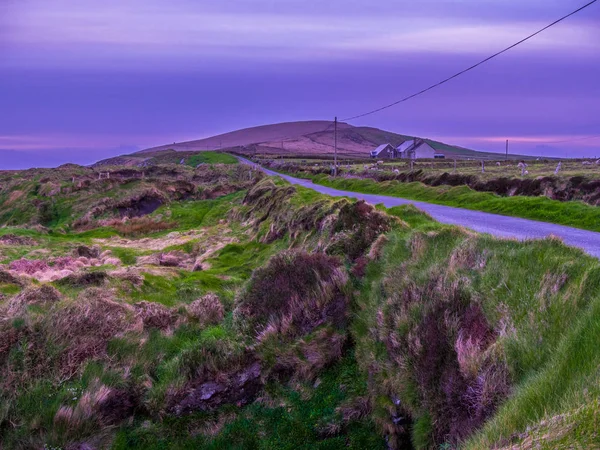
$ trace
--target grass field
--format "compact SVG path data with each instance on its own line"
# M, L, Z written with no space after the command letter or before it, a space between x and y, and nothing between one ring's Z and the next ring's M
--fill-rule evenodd
M395 181L377 182L369 179L341 178L335 179L325 175L312 176L305 174L290 174L309 179L316 183L342 190L371 194L385 195L468 209L536 220L579 228L594 231L600 231L600 209L579 201L563 202L542 197L530 197L524 196L502 197L492 193L475 191L465 186L452 187L448 186L431 187L418 182L404 183Z
M527 160L525 169L528 173L524 174L518 165L519 161L484 161L484 172L480 161L466 160L457 160L456 163L451 159L444 160L418 160L413 163L413 170L423 172L425 176L438 176L446 173L462 175L472 175L483 181L491 180L503 177L526 179L533 179L540 177L556 176L567 178L575 176L581 176L591 179L600 179L600 164L596 164L594 160L562 160L560 170L555 174L559 160ZM359 174L365 172L365 166L370 166L378 161L372 159L368 159L358 162L349 159L339 158L340 174ZM305 165L308 169L316 164L328 168L332 165L332 160L306 159L299 158L283 158L275 160L279 164L291 163L297 165L300 171ZM377 170L391 172L396 169L401 172L411 172L411 165L409 161L397 160L382 160L383 164L377 164ZM264 161L273 161L268 158Z
M195 170L181 165L158 167L141 181L135 170L123 170L131 178L89 179L88 190L73 190L72 174L55 171L9 174L12 188L0 195L2 218L22 210L16 223L0 228L0 437L3 448L144 448L270 449L414 448L418 449L541 448L599 448L600 360L600 262L553 239L523 242L497 239L437 222L411 205L388 209L328 196L269 177L240 181L248 172L238 166L206 165ZM334 180L346 189L412 189L412 195L457 202L479 200L490 207L490 197L461 187L441 191L416 184L378 183L367 180ZM140 187L165 199L157 209L139 218L120 217L119 204L140 197ZM57 208L43 227L35 210L10 195L17 190L32 201L45 202L49 191ZM255 385L247 384L257 363L260 371ZM79 220L90 210L101 211L86 222Z
M600 165L595 164L595 160L561 160L561 166L557 174L555 174L559 160L530 160L526 161L527 166L525 170L529 173L523 175L517 161L484 161L484 171L482 172L481 161L456 160L456 169L453 160L445 160L443 161L416 161L413 166L415 170L421 170L427 175L440 175L444 173L455 173L461 175L473 175L482 180L490 180L502 177L532 179L543 176L552 176L557 175L561 177L584 176L590 178L600 178ZM382 168L389 170L397 169L401 171L410 170L410 162L385 162ZM358 172L364 170L364 165L352 165L347 169Z
M237 164L238 160L234 156L224 153L206 151L195 154L186 160L186 164L194 167L200 164Z

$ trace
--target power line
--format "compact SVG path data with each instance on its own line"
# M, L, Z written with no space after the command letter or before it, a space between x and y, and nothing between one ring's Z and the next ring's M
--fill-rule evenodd
M525 38L506 48L467 68L441 81L422 90L390 104L381 107L362 114L360 114L340 120L344 122L367 116L392 107L425 93L456 78L461 75L474 69L496 57L512 49L536 36L546 30L570 17L587 8L599 0L592 0L592 1L555 21Z
M543 144L550 144L567 143L571 142L589 140L593 139L600 138L600 135L593 135L595 136L590 136L586 137L571 139L557 141L543 142Z

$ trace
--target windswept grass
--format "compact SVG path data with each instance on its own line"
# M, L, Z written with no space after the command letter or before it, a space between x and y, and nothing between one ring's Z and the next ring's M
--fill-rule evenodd
M257 182L249 189L207 200L171 200L147 216L147 220L177 224L169 230L144 229L134 238L121 236L117 227L106 225L77 234L66 227L0 230L0 236L11 234L0 248L3 265L22 258L43 261L57 256L98 260L62 280L44 283L6 273L0 283L0 433L5 448L68 447L85 442L101 448L260 448L407 448L487 448L534 443L541 448L600 446L597 428L599 402L600 262L553 239L525 242L502 240L436 222L411 205L388 209L322 195L275 178ZM344 189L385 189L398 195L408 188L416 196L458 203L479 198L474 204L525 205L529 198L499 198L462 189L431 189L417 185L322 179ZM252 365L260 364L260 381L248 398L213 405L205 401L203 389L220 384L226 389ZM193 393L190 408L179 408Z
M431 398L435 388L443 389L444 395L457 395L462 388L444 374L450 366L438 366L436 384L423 391L423 367L413 352L416 338L427 343L430 358L457 359L460 370L484 370L478 374L484 381L491 373L484 361L493 355L494 367L506 363L506 377L511 387L508 396L487 406L488 416L481 431L464 443L464 448L489 448L502 443L520 443L530 437L527 430L544 430L550 423L563 424L559 431L536 435L543 448L553 448L554 438L577 448L600 442L596 430L597 415L585 413L581 408L600 399L600 376L597 370L600 353L596 344L600 311L600 265L597 260L565 246L559 240L520 242L495 239L435 223L423 215L419 218L410 206L389 210L412 225L413 229L390 232L382 259L369 265L359 296L357 317L353 324L357 359L361 368L373 376L372 393L377 399L373 414L380 427L389 430L389 397L398 396L403 409L414 419L411 427L412 443L416 448L430 448L434 445L456 445L461 439L438 440L434 433L440 424L439 410L447 397ZM451 286L459 282L463 285L462 301L481 309L496 338L494 343L478 358L472 347L464 346L467 331L447 325L462 320L457 312ZM435 342L425 333L435 317L436 307L442 307L446 318L439 323L450 327L446 332L451 344L444 350L445 340ZM490 381L498 393L507 393L496 374ZM589 423L574 422L573 415ZM403 339L408 339L408 349L402 346ZM463 430L468 422L464 418L460 425Z

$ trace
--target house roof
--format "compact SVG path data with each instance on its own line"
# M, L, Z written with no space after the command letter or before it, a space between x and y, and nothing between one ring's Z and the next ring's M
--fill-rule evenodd
M409 140L404 142L397 147L397 149L399 152L403 152L409 149L415 144L415 140Z
M390 147L392 146L388 143L378 146L375 150L371 151L372 156L373 155L378 155L384 150L388 147Z

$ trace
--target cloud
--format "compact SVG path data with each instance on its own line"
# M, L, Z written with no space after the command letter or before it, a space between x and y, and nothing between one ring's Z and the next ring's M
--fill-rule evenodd
M139 136L130 135L123 137L112 135L102 135L80 134L74 133L70 134L42 133L26 135L8 134L0 135L0 149L24 152L51 151L61 149L75 148L82 151L87 149L94 150L106 148L119 148L125 151L129 150L134 151L140 149L139 146L130 144L123 144L124 141L137 141L153 142L157 137L149 138L149 135ZM159 138L165 138L161 136Z
M260 61L278 59L304 60L357 58L374 53L410 54L426 52L452 54L490 53L511 44L547 24L545 20L525 20L517 21L499 16L493 20L471 17L449 20L444 6L437 14L432 8L427 17L421 9L401 15L389 14L393 3L383 1L386 8L363 9L361 16L355 7L343 8L341 2L333 2L340 7L336 14L317 13L315 8L304 8L311 13L296 11L295 3L287 10L283 6L266 8L266 2L258 1L256 11L250 12L238 1L230 9L200 2L187 2L175 0L171 2L107 0L100 2L53 0L24 0L22 6L12 3L13 17L7 40L14 50L12 57L22 64L34 64L38 61L71 62L90 64L105 64L106 59L121 63L163 60L170 61L187 61L200 58ZM600 51L600 32L593 22L572 20L548 31L526 44L522 51L551 51L556 53L589 54ZM474 11L480 11L472 1L467 3ZM445 2L437 1L437 5L447 6Z

